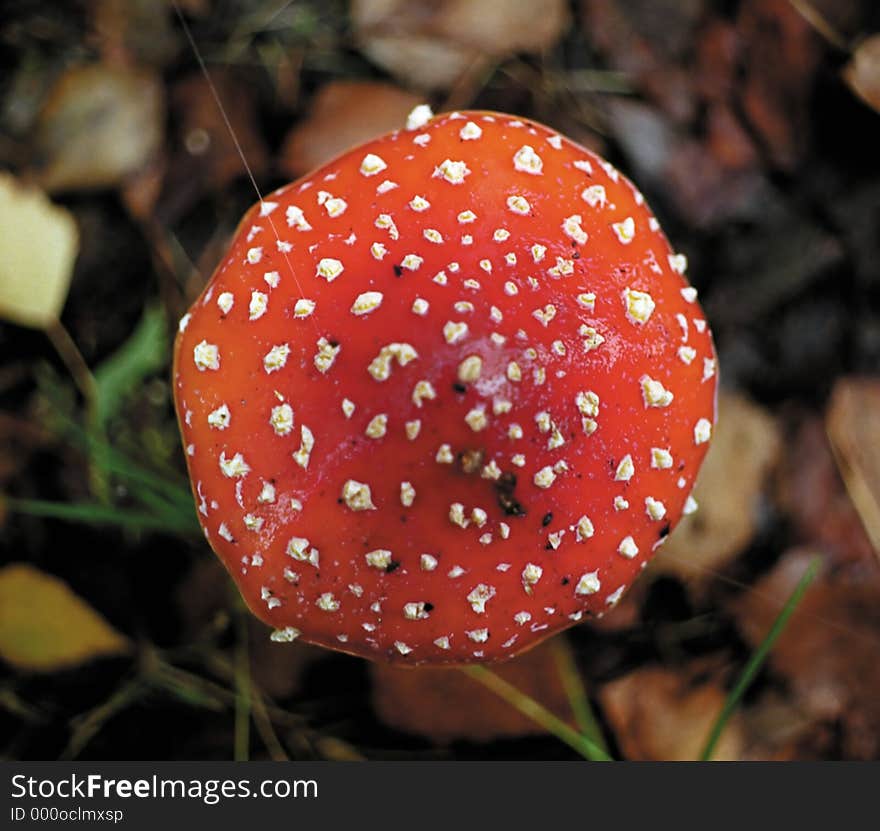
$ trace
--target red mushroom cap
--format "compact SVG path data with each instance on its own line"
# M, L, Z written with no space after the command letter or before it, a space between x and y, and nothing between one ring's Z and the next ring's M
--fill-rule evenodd
M597 155L539 124L503 114L464 111L421 121L348 152L311 175L279 190L247 212L227 256L181 326L175 353L175 396L193 487L204 532L255 614L275 629L275 640L302 639L363 656L420 665L507 659L588 615L599 615L614 605L681 517L706 450L716 412L715 354L709 328L684 275L685 258L673 252L637 188Z

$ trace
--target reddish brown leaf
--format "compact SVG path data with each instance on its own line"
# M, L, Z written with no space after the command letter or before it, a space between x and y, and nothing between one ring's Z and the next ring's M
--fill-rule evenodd
M613 729L624 757L629 760L650 761L658 760L677 761L695 760L699 757L709 731L725 700L725 691L715 682L692 683L688 678L689 672L658 667L646 667L603 686L598 695L604 712ZM714 760L734 760L743 757L744 740L740 717L735 715L724 730L713 755Z
M282 170L292 177L299 177L341 154L350 147L404 126L409 112L424 99L390 84L364 81L360 82L338 81L326 84L316 95L307 118L299 123L288 135L284 143L279 163Z
M846 758L868 759L877 757L880 749L880 660L880 566L873 559L844 568L826 569L811 586L770 655L771 668L786 678L799 708L810 716L836 727L840 743L839 754ZM740 627L748 641L755 646L761 641L808 566L814 554L805 550L794 550L785 555L773 570L735 604L734 609Z
M775 164L786 170L794 169L802 159L809 145L809 99L814 76L822 57L821 42L813 29L795 10L789 0L746 0L740 9L738 24L742 45L741 62L746 78L741 82L742 105L753 128L761 137Z
M678 123L689 122L695 111L694 77L682 60L686 45L693 38L693 30L700 15L702 3L698 1L681 2L637 3L635 10L629 0L583 0L583 17L587 36L598 46L612 67L631 76L646 96L656 102L669 118Z
M779 499L792 521L801 539L808 544L820 547L835 563L842 563L873 559L872 548L837 470L822 421L818 416L807 419L794 431L781 469Z
M401 668L373 662L370 666L373 688L373 706L381 720L395 729L424 736L440 744L461 739L482 742L501 738L540 734L544 732L541 727L455 668ZM561 717L571 721L572 716L551 649L546 645L540 645L526 654L493 668L494 672Z
M258 125L257 106L252 89L246 82L224 72L212 69L211 78L231 126L230 130L204 76L200 73L191 74L172 87L172 107L179 125L163 190L161 213L166 222L186 211L194 203L209 193L221 192L232 180L247 175L241 155L245 157L254 176L259 180L268 166L268 154ZM241 148L240 154L233 137L233 132Z

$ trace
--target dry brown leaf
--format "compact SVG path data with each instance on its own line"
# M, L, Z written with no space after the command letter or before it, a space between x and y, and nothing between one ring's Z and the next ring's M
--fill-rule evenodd
M223 112L218 107L208 81L201 72L196 72L175 83L171 91L171 106L177 126L177 134L173 143L158 210L160 220L169 225L207 194L220 192L235 179L248 175L241 155L258 181L268 168L268 152L259 127L257 104L251 86L228 71L211 69L211 80L223 107ZM228 127L223 113L230 120Z
M789 695L784 695L776 691L770 691L743 711L743 719L749 739L748 759L771 761L801 761L834 758L834 726L820 721L817 717L801 708Z
M840 751L845 758L870 759L880 755L880 573L880 566L872 559L843 568L827 569L811 585L770 655L771 668L786 678L800 709L811 717L833 725L839 737ZM812 560L814 553L806 550L794 550L785 555L775 568L734 604L734 612L741 631L753 646L760 643Z
M859 379L842 379L835 385L827 415L827 429L842 478L876 553L880 556L880 380L872 378Z
M162 85L153 73L114 68L97 64L69 69L54 86L40 115L35 142L37 177L42 186L50 192L113 187L151 161L160 149L164 130L164 98Z
M13 563L0 570L0 658L20 670L34 672L51 672L76 666L99 657L122 654L129 649L129 641L109 625L106 620L80 598L61 580L22 563Z
M565 0L543 0L540 4L511 0L494 0L490 3L479 0L441 0L429 3L415 3L410 0L354 0L351 6L351 16L357 42L369 58L409 85L423 89L447 89L474 62L488 56L500 57L517 52L535 52L550 48L568 25L569 16Z
M811 120L809 108L814 75L822 59L821 43L818 35L788 0L746 0L740 6L737 27L743 48L740 59L744 74L738 85L741 92L741 105L752 127L762 139L774 163L787 171L796 167L808 151Z
M436 25L440 32L450 39L473 47L482 52L494 55L503 55L516 52L539 52L551 48L569 25L570 17L565 0L542 0L524 3L520 0L494 0L488 3L483 0L446 0L439 8Z
M709 732L725 701L725 692L718 684L711 682L691 683L688 671L649 667L636 671L603 686L599 692L599 700L606 717L611 725L625 759L640 761L685 761L698 759ZM745 743L740 715L734 715L722 734L712 758L716 760L735 760L742 757Z
M711 105L708 109L706 115L707 137L707 146L714 159L726 170L750 170L758 161L758 154L752 141L729 105L720 103Z
M325 84L314 98L309 115L288 134L281 152L280 165L284 172L293 177L299 177L329 161L348 149L381 134L402 128L410 111L424 100L420 97L392 85L378 82L338 81Z
M361 49L373 62L389 72L402 82L406 82L416 88L428 91L448 89L478 57L475 50L437 38L414 34L404 35L376 35L364 35L360 41Z
M22 187L13 176L0 173L0 316L21 325L44 328L57 321L66 300L79 245L77 228L73 216L66 210L51 203L42 191Z
M779 431L772 417L761 408L735 393L722 393L719 399L719 416L711 446L697 480L694 496L699 506L698 512L684 518L650 565L655 572L670 573L686 578L707 579L737 556L751 540L755 532L757 513L766 476L778 459L780 446Z
M381 720L395 729L424 736L440 744L461 739L484 743L499 738L542 734L544 729L455 668L403 668L374 662L370 666L372 681L372 696L374 709ZM572 720L567 698L562 687L552 650L546 645L540 645L524 655L493 668L494 672L562 718Z
M849 86L861 99L875 110L880 112L880 34L875 34L865 40L858 46L849 62L843 70L843 77Z
M873 559L873 549L858 515L839 475L822 418L817 416L810 416L791 432L786 453L779 478L778 500L789 516L800 538L810 545L819 547L835 565Z
M701 14L702 0L657 0L635 3L630 0L582 0L582 17L586 35L604 55L610 66L630 77L646 97L653 100L674 123L685 123L691 121L696 109L694 87L698 76L685 65L684 56L693 44L695 28Z

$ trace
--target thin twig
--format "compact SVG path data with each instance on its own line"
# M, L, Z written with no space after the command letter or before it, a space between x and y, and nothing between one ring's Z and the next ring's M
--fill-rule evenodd
M68 370L73 380L89 407L93 405L96 398L97 386L94 376L79 349L68 331L58 318L45 327L45 333Z
M249 757L251 704L252 700L251 689L251 680L247 620L244 612L238 603L236 611L235 673L234 677L236 693L235 704L234 761L247 761Z
M93 709L71 720L72 732L67 745L58 760L65 761L76 759L86 746L103 727L111 719L143 696L145 690L140 678L135 678L126 681L105 701Z
M254 723L255 727L269 754L270 758L274 761L288 761L289 757L276 733L262 694L257 688L252 686L251 691L251 701Z
M851 48L846 38L834 28L824 15L807 0L789 0L790 5L806 22L828 42L841 51L850 52Z

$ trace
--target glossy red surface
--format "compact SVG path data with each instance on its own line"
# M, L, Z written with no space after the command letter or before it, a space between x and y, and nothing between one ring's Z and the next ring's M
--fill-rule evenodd
M399 131L351 151L305 179L281 189L247 213L224 261L193 308L175 344L175 394L190 473L208 540L229 570L254 614L288 636L378 659L434 664L505 659L617 601L679 518L709 443L695 439L697 421L715 422L716 379L711 335L670 247L634 186L594 154L540 125L499 114L472 112L437 117L420 129ZM368 485L374 509L353 510L342 496L347 480ZM217 368L198 368L193 355L199 343L217 347ZM666 406L648 406L646 377L660 384L673 398ZM381 292L381 304L366 314L354 315L351 307L364 292ZM525 145L540 158L540 173L517 169L514 159ZM269 373L263 358L280 344L290 349L285 365ZM306 467L295 460L306 426L315 439ZM307 539L312 562L288 555L291 538ZM390 375L380 381L367 369L384 348ZM340 261L343 270L329 281L317 272L322 258ZM265 313L253 320L249 308L253 291L267 295ZM272 410L287 403L294 423L272 427ZM387 167L369 176L360 169L367 153L378 156ZM367 564L366 553L390 551L388 569ZM652 448L670 451L671 467L652 467ZM225 405L230 413L225 427L211 426L208 415ZM635 470L628 482L614 477L627 454ZM627 290L649 294L635 312L627 307ZM418 382L429 381L436 397L413 400ZM373 418L386 415L384 436L366 435ZM310 316L297 318L294 306L303 298L316 304ZM408 344L418 357L400 361L392 344ZM480 357L479 378L461 369L462 360ZM411 506L401 502L401 482L415 489ZM509 208L511 196L527 200L524 216ZM578 393L596 393L599 406L578 403ZM628 537L638 551L631 558L618 551ZM464 507L461 525L449 518L454 503ZM453 462L436 461L443 444L449 444ZM479 127L479 138L461 138L469 122ZM247 466L220 471L238 453ZM420 430L414 439L404 425L419 420ZM436 568L425 571L422 554L435 558ZM447 323L467 325L456 339ZM422 315L412 310L418 298L428 303ZM315 361L323 337L326 363ZM350 416L343 411L344 398L356 405Z

